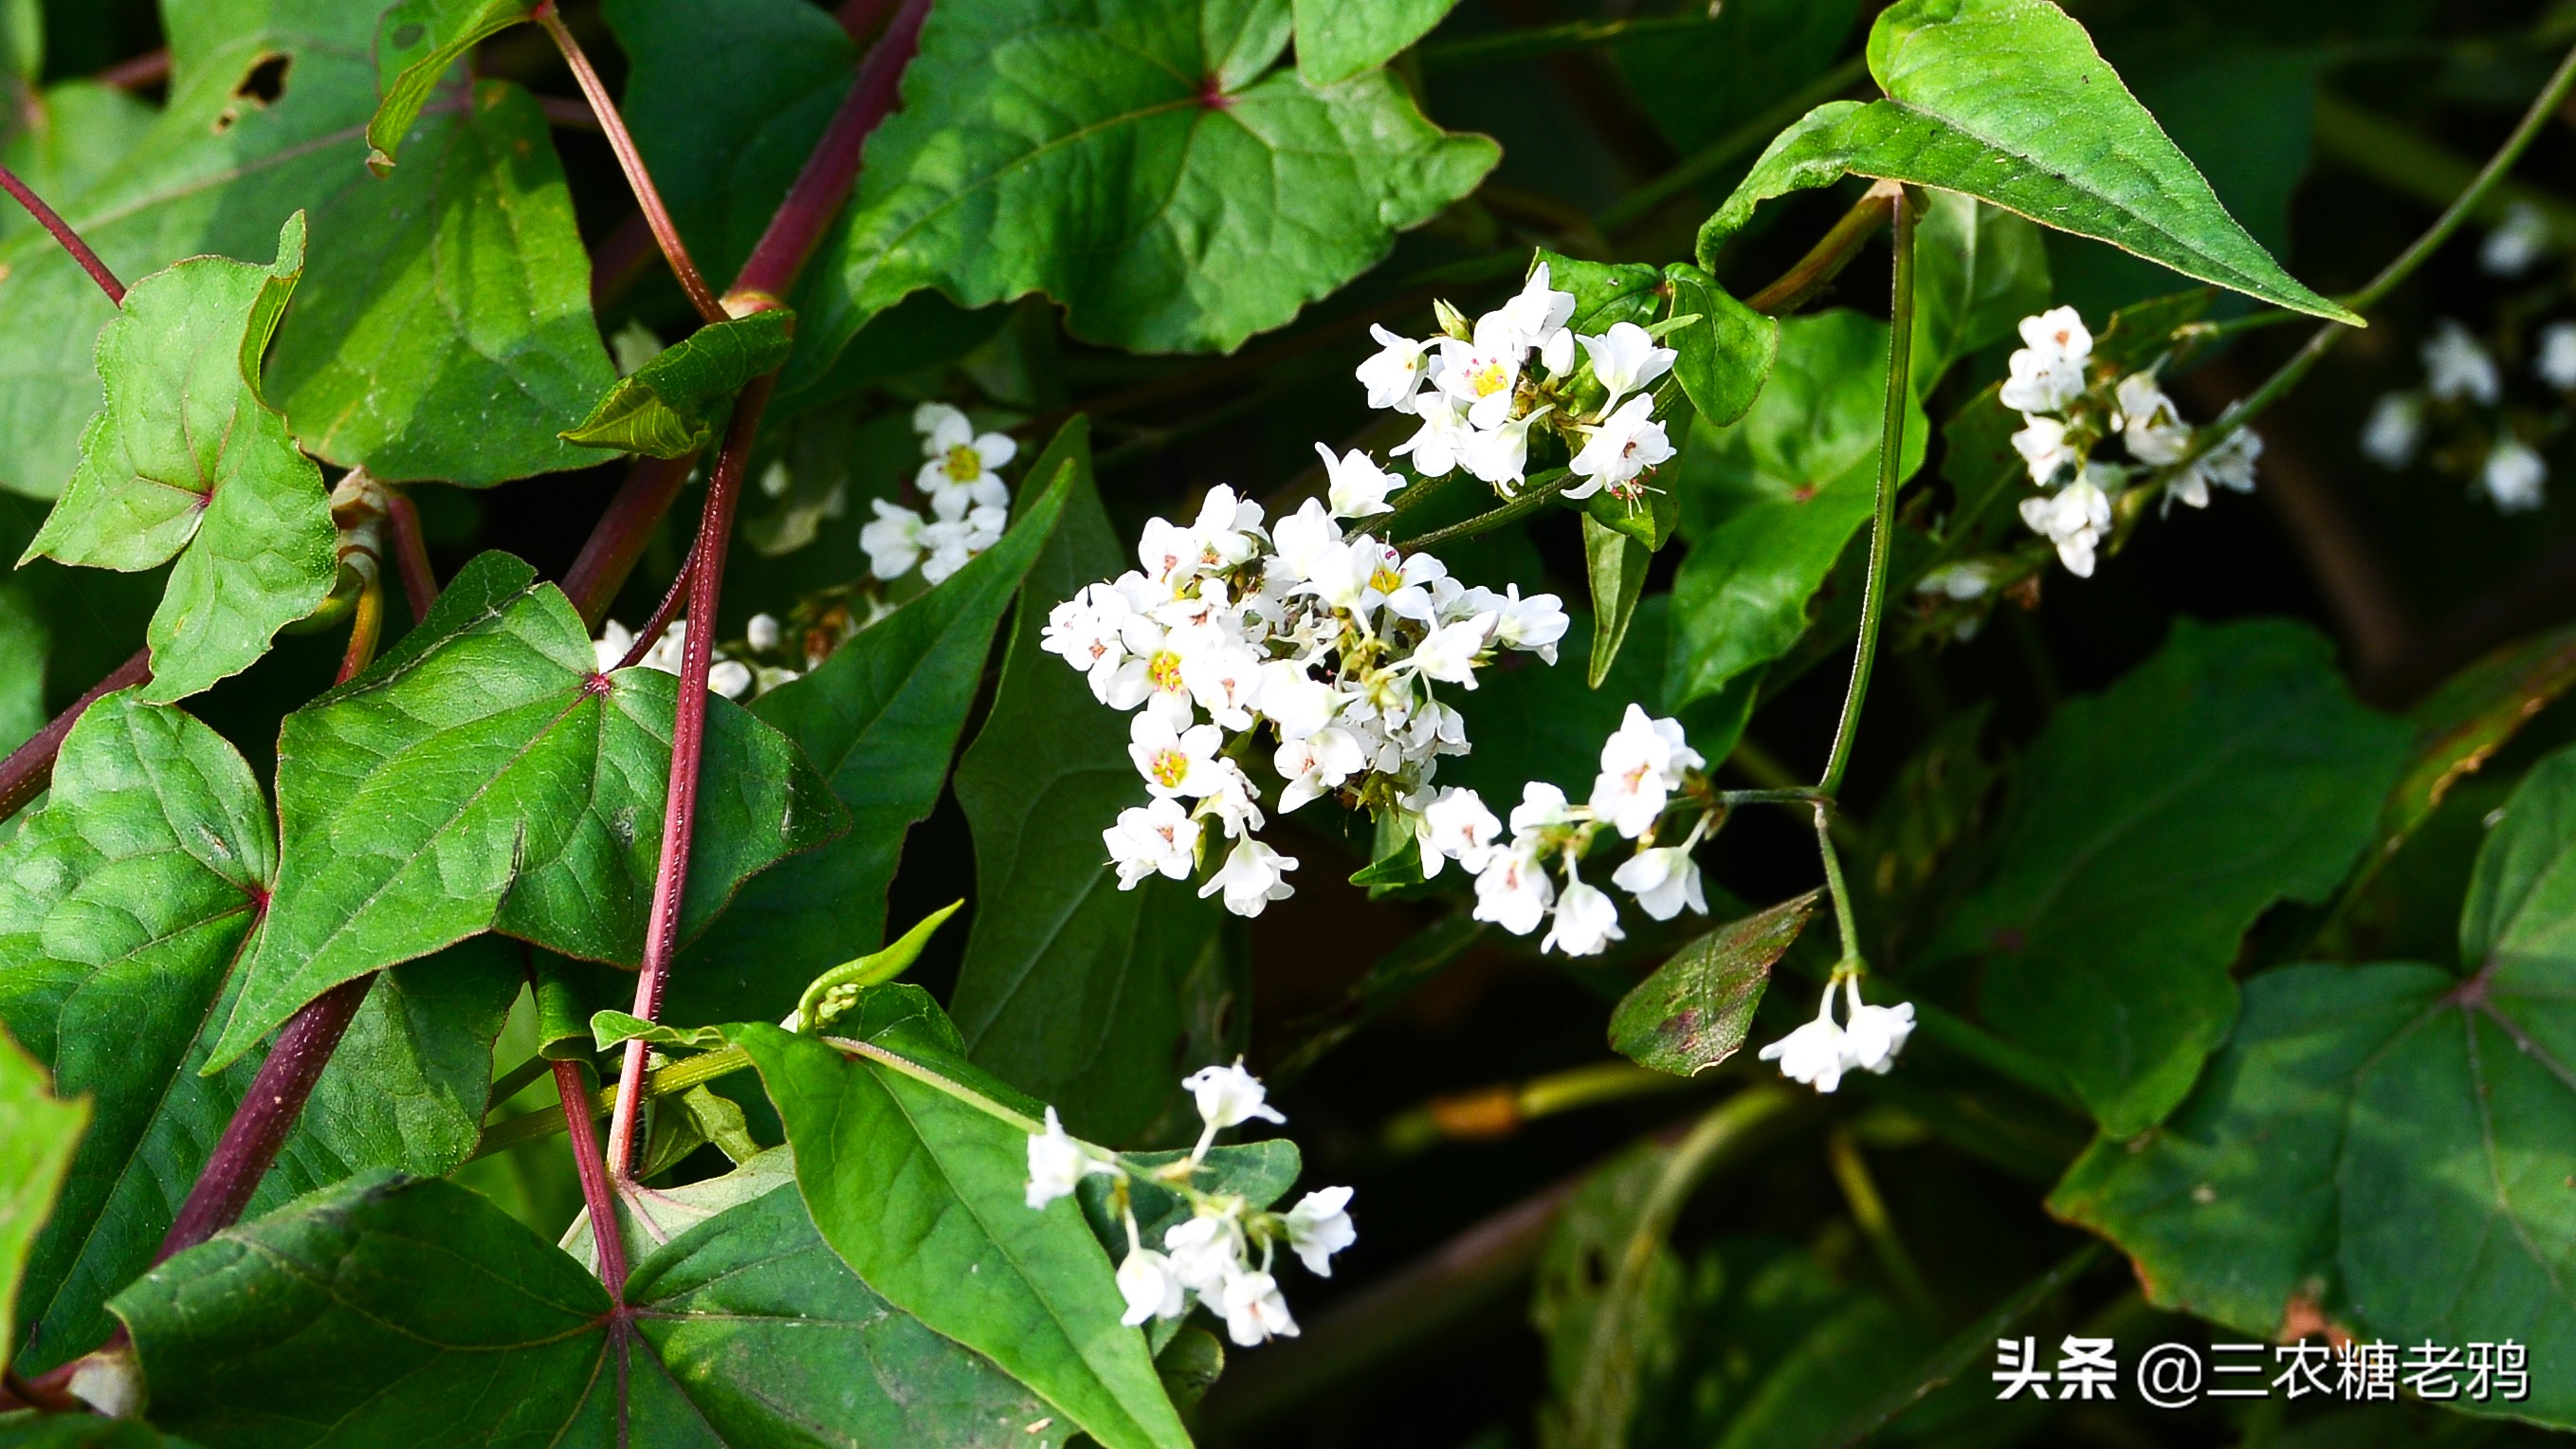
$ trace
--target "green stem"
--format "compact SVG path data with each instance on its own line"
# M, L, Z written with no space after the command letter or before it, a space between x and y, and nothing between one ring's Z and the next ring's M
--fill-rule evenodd
M1910 400L1910 366L1915 305L1915 206L1899 187L1894 216L1894 277L1892 287L1890 341L1875 510L1859 634L1850 683L1828 762L1818 788L1829 795L1838 790L1850 756L1877 649L1885 601L1889 555L1892 551L1895 498L1902 479L1903 429Z
M1838 973L1845 968L1860 969L1865 965L1859 943L1859 936L1848 887L1831 834L1831 805L1820 800L1814 807L1815 831L1842 947L1836 969Z
M1408 551L1420 551L1457 539L1481 534L1535 512L1573 482L1573 476L1568 470L1558 469L1542 475L1503 506L1455 524L1405 539L1393 541L1395 545Z

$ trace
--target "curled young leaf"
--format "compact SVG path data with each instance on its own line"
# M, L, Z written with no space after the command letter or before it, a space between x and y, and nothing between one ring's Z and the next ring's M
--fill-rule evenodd
M369 167L381 176L393 171L399 147L431 94L448 72L478 44L508 27L531 19L537 7L531 0L402 0L384 12L377 26L376 57L382 99L366 128Z
M793 341L794 315L786 308L773 308L704 326L617 382L579 425L560 434L568 442L665 458L682 458L707 448L730 412L733 397L752 379L776 369L786 358Z

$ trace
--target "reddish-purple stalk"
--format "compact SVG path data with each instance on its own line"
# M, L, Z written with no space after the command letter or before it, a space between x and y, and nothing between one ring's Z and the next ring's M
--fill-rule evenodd
M141 683L151 678L149 648L137 652L75 701L0 763L0 821L11 817L47 788L62 742L90 704L109 693Z
M59 214L5 167L0 167L0 187L16 199L87 273L113 303L121 306L126 294L124 286L89 246L62 218Z
M695 552L694 545L659 605L634 637L628 649L615 667L621 669L633 667L639 663L678 616L690 590L694 572Z
M595 629L620 591L669 507L689 477L694 456L676 459L643 458L634 465L564 577L561 587L588 624Z
M614 1191L603 1159L589 1103L589 1095L579 1062L566 1060L551 1063L564 1113L585 1205L589 1213L601 1278L615 1303L623 1307L628 1265L617 1219Z
M576 38L563 23L552 0L545 0L532 14L562 53L634 194L660 248L685 293L705 322L725 321L726 315L691 257L612 98Z
M690 569L687 615L692 624L684 639L672 741L672 754L657 878L632 1014L654 1021L676 948L681 904L685 889L701 758L714 625L719 613L723 568L743 471L775 381L775 373L755 379L741 392L711 477ZM608 1158L621 1180L631 1173L636 1151L636 1126L646 1072L646 1044L640 1038L628 1043L611 1125Z
M855 81L737 278L729 296L784 299L815 245L850 193L859 172L865 141L899 103L901 77L917 50L930 0L906 0L861 64Z
M400 492L388 489L387 514L393 553L408 607L416 624L425 619L440 590L426 548L416 506Z

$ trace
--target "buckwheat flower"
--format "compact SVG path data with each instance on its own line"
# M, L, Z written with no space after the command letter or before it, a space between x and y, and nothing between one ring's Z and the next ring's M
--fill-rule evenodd
M2427 376L2426 389L2435 400L2451 401L2464 399L2482 406L2493 405L2500 398L2501 386L2497 365L2483 346L2456 320L2443 318L2420 349Z
M2083 395L2093 339L2073 306L2063 306L2022 320L2018 327L2025 346L2011 355L2008 364L2009 375L1999 394L2004 405L2024 413L2060 412Z
M869 558L871 572L879 579L892 581L913 570L925 550L924 535L927 524L919 513L878 498L870 502L877 517L860 530L860 545Z
M1525 281L1523 290L1496 311L1479 320L1478 331L1481 335L1491 325L1499 342L1524 348L1545 348L1562 331L1578 301L1572 293L1552 289L1548 263L1535 264ZM1570 360L1571 342L1566 343L1566 355Z
M1202 544L1193 531L1159 517L1151 517L1146 521L1138 541L1138 559L1145 579L1167 591L1164 597L1173 597L1199 570Z
M1239 841L1215 874L1197 892L1201 899L1222 893L1224 907L1231 913L1248 918L1261 915L1269 902L1293 896L1294 888L1285 879L1285 873L1297 867L1298 860L1280 854L1261 841L1247 837Z
M594 641L595 668L603 674L616 668L623 660L634 640L633 632L614 619L604 620L600 637Z
M687 620L680 620L672 623L639 660L640 666L675 675L681 671L687 636Z
M1217 725L1229 730L1251 729L1254 722L1252 708L1262 682L1263 660L1250 649L1239 644L1222 643L1186 654L1180 671L1193 699Z
M2422 394L2410 392L2384 392L2376 401L2362 431L2359 446L2365 457L2392 471L2404 469L2412 463L2422 444L2425 422L2425 400Z
M1549 665L1557 663L1557 647L1570 625L1559 597L1544 592L1523 599L1514 583L1499 597L1482 590L1471 590L1461 605L1481 611L1490 607L1500 614L1495 631L1495 642L1516 650L1536 653ZM1485 602L1473 598L1482 593Z
M1415 648L1407 663L1424 678L1459 685L1472 691L1477 685L1474 675L1476 661L1489 644L1499 616L1489 613L1434 629Z
M1961 602L1972 601L1983 596L1992 589L1994 575L1991 565L1976 559L1941 566L1928 572L1915 584L1915 592Z
M2168 497L2195 508L2206 507L2211 484L2250 494L2256 483L2255 468L2263 447L2260 436L2242 427L2166 482Z
M2078 577L2090 577L2095 566L2096 550L2110 524L2112 512L2107 494L2088 476L2077 479L2053 495L2022 500L2018 511L2026 525L2054 543L2063 565Z
M1346 1210L1354 1191L1346 1186L1333 1186L1307 1193L1284 1216L1288 1241L1307 1269L1318 1277L1330 1277L1330 1257L1356 1242L1356 1230Z
M754 615L746 624L746 643L755 651L767 652L778 647L782 637L782 626L776 616L763 612Z
M1507 496L1525 475L1528 430L1551 409L1543 406L1524 417L1479 430L1467 439L1458 459L1471 475L1496 487Z
M1360 364L1354 375L1365 389L1369 407L1404 412L1413 412L1413 398L1428 369L1430 343L1400 336L1379 325L1371 324L1371 333L1382 349Z
M1274 660L1262 666L1256 706L1260 713L1274 724L1283 740L1303 739L1330 725L1339 703L1331 684L1313 677L1304 663L1294 660Z
M1216 820L1226 838L1240 840L1266 823L1257 792L1249 777L1234 760L1221 758L1216 763L1217 787L1201 798L1196 813L1199 818Z
M1472 913L1474 919L1496 924L1513 934L1525 936L1536 930L1555 900L1555 890L1535 851L1516 846L1495 852L1476 877L1476 904Z
M1465 586L1450 578L1445 564L1430 553L1404 555L1396 587L1388 591L1385 607L1390 614L1429 626L1443 622L1442 613L1465 594Z
M1630 893L1653 920L1673 920L1685 907L1702 916L1708 913L1701 874L1688 843L1680 846L1650 848L1637 853L1613 871L1612 884ZM1695 844L1700 832L1694 829L1690 841Z
M994 471L1010 462L1016 454L1017 442L1000 432L976 433L969 419L955 408L930 403L916 410L916 427L927 418L931 425L924 433L923 449L927 459L916 474L916 485L926 497L935 498L951 490L966 493L976 504L1007 503L1007 490ZM937 415L928 415L932 408L940 409Z
M1632 840L1650 830L1685 771L1704 767L1705 759L1688 745L1678 720L1650 718L1638 704L1630 703L1619 728L1603 743L1599 769L1590 800L1591 810Z
M1127 1307L1120 1322L1129 1327L1141 1326L1151 1320L1179 1318L1186 1310L1184 1288L1174 1272L1171 1260L1164 1254L1133 1245L1117 1270L1114 1278Z
M1577 818L1562 790L1547 781L1532 781L1524 783L1522 799L1510 812L1508 823L1515 845L1523 843L1552 826L1568 823Z
M1284 782L1279 805L1283 812L1294 812L1306 803L1327 794L1366 768L1367 758L1353 732L1336 726L1327 726L1283 742L1274 754L1273 765Z
M1253 1347L1274 1336L1295 1337L1300 1333L1274 1280L1267 1272L1247 1271L1228 1277L1221 1290L1218 1306L1226 1321L1230 1338L1239 1347Z
M2538 335L2533 370L2547 384L2562 391L2576 391L2576 322L2560 321L2545 326Z
M1329 562L1343 545L1343 529L1330 517L1324 501L1309 498L1295 514L1280 519L1272 530L1274 556L1265 572L1276 573L1292 583L1311 579L1318 564Z
M2011 435L2011 444L2023 459L2033 484L2045 488L2053 485L2063 471L2082 462L2082 451L2069 444L2067 426L2056 418L2029 415L2024 428Z
M1058 1198L1071 1195L1081 1177L1089 1173L1117 1173L1117 1169L1092 1157L1086 1147L1063 1131L1055 1109L1050 1105L1045 1111L1043 1132L1029 1134L1027 1151L1029 1178L1026 1188L1026 1206L1040 1210Z
M2489 274L2504 278L2519 277L2547 255L2553 238L2546 215L2526 200L2509 203L2503 221L2484 238L2479 249L2480 266Z
M1570 459L1569 470L1587 481L1563 491L1568 499L1582 499L1606 486L1618 493L1643 473L1677 456L1661 423L1652 416L1653 396L1639 393L1590 430L1588 442Z
M1778 1062L1785 1077L1814 1086L1819 1092L1835 1092L1848 1065L1844 1030L1833 1018L1833 984L1827 984L1818 1016L1760 1050L1758 1060Z
M1572 957L1598 954L1611 942L1624 939L1615 903L1607 894L1580 879L1569 856L1567 882L1554 907L1552 926L1540 945L1542 950L1557 949Z
M1198 724L1179 730L1159 713L1149 710L1138 714L1131 722L1130 756L1151 793L1161 798L1205 796L1221 786L1221 772L1215 767L1224 743L1222 731L1214 724Z
M1477 325L1474 342L1445 341L1441 344L1441 367L1433 385L1465 409L1467 421L1480 431L1500 427L1510 417L1526 345L1506 330L1489 326L1496 314L1490 314Z
M1382 469L1361 449L1351 449L1338 459L1324 443L1314 444L1324 463L1329 481L1328 494L1331 512L1337 517L1355 519L1391 511L1386 495L1402 487L1405 480Z
M1616 322L1601 336L1578 335L1578 340L1590 360L1595 378L1606 391L1605 411L1631 393L1651 386L1668 372L1679 355L1677 350L1659 346L1645 329L1631 322Z
M1409 456L1416 472L1425 479L1445 477L1457 467L1467 444L1476 434L1468 419L1466 406L1443 390L1426 390L1419 394L1410 410L1421 418L1421 424L1411 438L1390 450L1394 456Z
M1007 511L1000 507L979 504L956 520L935 520L922 530L922 540L928 549L921 566L923 578L934 586L957 572L977 554L997 543L1007 527Z
M1503 826L1473 789L1448 786L1427 804L1416 819L1416 833L1424 878L1437 877L1445 860L1454 860L1470 874L1482 871L1499 847Z
M1240 566L1261 551L1263 514L1258 502L1237 495L1228 485L1218 485L1209 490L1189 531L1199 546L1198 563L1202 569L1221 570Z
M2162 391L2152 373L2140 372L2121 379L2115 393L2123 442L2134 459L2158 467L2178 461L2189 449L2193 435L2192 427L2181 420L2173 400Z
M2546 463L2541 455L2510 433L2504 433L2490 448L2475 484L2502 513L2513 514L2537 510L2545 500Z
M1213 1304L1227 1280L1242 1270L1243 1245L1237 1227L1230 1217L1217 1216L1204 1209L1166 1232L1164 1246L1174 1276L1185 1287Z
M1222 1130L1256 1118L1283 1125L1286 1119L1266 1102L1266 1091L1259 1079L1243 1069L1240 1058L1232 1064L1210 1064L1182 1079L1181 1087L1192 1094L1194 1105L1209 1129Z
M1114 585L1097 583L1086 586L1051 610L1041 633L1040 649L1063 658L1067 664L1087 672L1104 661L1123 662L1128 653L1124 641L1127 623L1136 613Z
M711 662L707 680L709 690L726 698L739 700L750 692L754 683L754 675L748 666L733 660L719 659Z
M1103 842L1116 869L1120 890L1130 890L1147 877L1158 874L1173 880L1186 880L1194 868L1202 826L1173 798L1156 798L1143 806L1123 809L1112 827L1102 832Z
M1890 1007L1864 1004L1858 994L1856 977L1845 978L1847 1020L1842 1030L1846 1070L1865 1070L1882 1076L1888 1072L1914 1027L1914 1006L1909 1002Z

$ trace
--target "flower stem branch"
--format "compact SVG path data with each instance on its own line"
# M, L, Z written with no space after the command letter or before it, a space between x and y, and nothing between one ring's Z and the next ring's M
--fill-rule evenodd
M1500 507L1451 525L1395 541L1396 546L1413 551L1425 550L1446 542L1482 534L1535 512L1574 482L1574 475L1566 469L1557 469L1533 477L1522 492Z
M600 1276L615 1303L623 1304L628 1265L611 1182L589 1114L584 1112L579 1130L570 1133L575 1164L597 1251ZM555 1061L551 1067L567 1123L571 1120L575 1106L588 1098L579 1061Z
M0 166L0 189L6 189L87 273L113 303L121 306L126 293L124 286L99 257L64 219L7 168Z
M1842 945L1842 951L1835 968L1838 975L1847 970L1864 969L1863 955L1849 888L1831 834L1831 804L1820 801L1814 806L1814 824L1829 895Z
M1903 430L1910 398L1910 365L1915 307L1915 208L1898 183L1881 182L1871 188L1871 194L1891 193L1894 222L1894 277L1892 286L1890 342L1874 517L1859 634L1851 677L1831 751L1818 788L1828 796L1838 791L1848 762L1871 677L1885 605L1889 559L1892 552L1895 498L1903 476Z
M602 131L673 274L702 319L709 323L725 320L726 314L691 257L612 98L578 41L561 19L552 0L546 0L535 9L533 16L562 54Z
M1800 259L1774 281L1744 299L1747 308L1770 316L1792 312L1822 291L1857 256L1866 242L1897 216L1902 194L1901 183L1882 181L1874 184Z
M140 650L97 683L0 762L0 821L13 816L47 788L62 743L85 710L104 695L144 682L151 677L149 649Z
M621 669L637 666L679 616L693 581L696 552L693 544L691 552L684 558L679 571L663 599L638 631L628 649L615 667Z
M730 1047L666 1064L648 1071L642 1095L649 1101L676 1095L752 1066L750 1055L740 1047ZM569 1118L561 1105L534 1110L492 1125L483 1132L469 1160L478 1159L565 1131ZM593 1120L612 1113L618 1092L613 1085L589 1094L585 1101L586 1116Z

